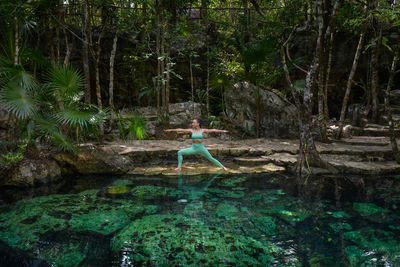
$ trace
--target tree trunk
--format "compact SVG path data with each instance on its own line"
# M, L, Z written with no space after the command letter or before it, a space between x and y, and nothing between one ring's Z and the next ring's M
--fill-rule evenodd
M367 24L368 23L364 22L360 36L358 44L354 58L353 63L347 82L346 87L346 91L344 96L340 115L339 128L337 135L337 139L341 138L346 114L347 106L349 100L351 89L351 88L356 70L363 45L364 40L367 28ZM364 9L367 11L367 8Z
M116 53L117 47L118 35L116 31L113 41L113 44L111 53L110 58L110 69L109 88L109 105L111 112L111 124L114 119L115 119L114 106L114 66Z
M165 41L164 34L165 36L164 29L164 17L163 12L162 10L161 17L161 24L162 22L161 31L161 40L160 47L161 51L160 51L162 59L161 62L161 70L160 68L161 74L161 94L162 110L165 110L166 102L165 88L166 88L165 69L165 64L166 60L165 51L164 44L165 46Z
M210 66L209 51L209 46L207 41L207 55L206 53L207 60L207 64L206 69L207 73L206 82L206 104L207 116L210 116L210 108L209 93L210 85L209 87L210 75L210 69L209 71Z
M394 124L392 116L392 110L390 104L390 93L393 83L396 72L397 67L397 63L399 59L400 45L397 45L394 57L393 58L392 64L391 66L389 79L387 85L385 92L384 104L386 109L387 117L389 126L390 140L394 158L399 164L400 162L400 155L397 144L396 137L394 129Z
M159 2L160 1L156 0L156 25L157 29L156 38L156 48L157 64L157 68L156 85L157 105L158 110L160 110L160 104L161 84L160 79L161 81L161 55L160 44L161 36L160 38L161 33L160 20L159 15L160 17L160 11Z
M61 44L60 36L60 32L59 25L57 22L55 29L56 27L56 63L57 65L60 64L60 42Z
M372 109L372 120L374 123L378 123L379 117L379 101L378 97L379 91L379 52L378 48L380 42L378 41L372 48L371 66L372 70L371 81L371 87ZM381 39L379 35L379 40Z
M64 64L66 67L69 63L70 57L72 50L73 46L73 42L69 43L68 38L67 32L66 31L64 27L63 29L64 36L65 40L66 50L64 61L63 65Z
M89 57L89 41L88 37L90 30L89 28L90 26L88 18L88 13L87 4L86 0L82 0L82 36L83 40L82 53L82 57L84 76L84 86L85 88L84 93L84 97L85 103L91 104L91 93L90 78Z
M328 98L328 90L330 75L332 64L333 46L334 34L332 31L330 34L329 49L329 53L327 67L325 82L324 89L324 110L326 119L329 119L329 115Z
M302 104L300 98L291 81L288 68L286 62L286 57L284 47L281 45L281 59L286 79L290 87L296 105L298 109L298 113L300 136L299 152L297 164L295 170L299 176L310 173L310 166L315 166L327 168L333 170L335 169L329 164L321 159L315 145L314 139L312 135L312 90L315 79L315 75L319 67L321 51L322 47L321 40L323 37L323 22L322 18L323 14L322 5L322 1L318 0L316 3L316 7L318 27L318 36L316 42L316 46L313 60L307 73Z
M101 31L95 44L95 48L93 54L93 55L95 62L95 71L96 87L96 91L97 105L100 112L102 112L103 108L102 103L101 89L100 78L100 70L99 63L100 65L101 47L101 42L106 29L107 23L107 17L104 10L104 4L101 8L101 16L102 20ZM101 143L103 141L104 133L104 126L103 121L100 121L99 128L99 135Z
M378 121L378 116L379 110L378 112L379 107L378 92L379 89L378 78L378 49L376 45L372 48L372 54L370 63L371 65L372 70L371 77L371 90L372 110L372 121L375 123L379 122Z
M166 114L169 114L169 106L170 88L170 66L171 66L170 62L171 44L169 40L168 42L167 52L166 65L166 82L165 93L166 103L165 110Z
M190 74L191 90L191 100L194 104L194 86L193 76L192 57L190 54L189 59L189 66ZM194 109L194 105L193 106L193 115L195 111Z
M318 87L318 117L322 142L328 142L327 131L327 121L329 117L327 110L327 85L329 76L331 60L332 60L332 47L333 33L336 25L336 21L338 12L343 0L335 0L332 11L329 18L322 15L321 18L322 27L324 28L326 24L325 32L321 40L320 65ZM330 20L328 25L324 22Z
M102 103L101 91L100 78L100 73L99 66L101 50L100 43L98 43L98 46L95 52L95 71L96 87L96 91L97 105L100 112L103 110ZM102 142L104 135L104 125L102 121L101 120L99 127L100 127L99 132L100 139Z
M17 10L17 5L15 0L14 1L14 10L15 8L14 17L14 44L15 48L14 59L14 65L18 65L19 63L19 54L20 50L19 43L19 31L18 18L16 14Z

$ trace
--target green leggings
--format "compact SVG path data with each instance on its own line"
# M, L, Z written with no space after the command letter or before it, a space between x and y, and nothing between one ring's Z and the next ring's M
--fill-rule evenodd
M199 154L203 156L216 165L220 167L224 167L223 166L219 161L212 157L212 156L209 152L205 147L203 143L192 143L192 147L190 148L183 149L178 151L178 167L180 167L182 166L183 156L197 154Z

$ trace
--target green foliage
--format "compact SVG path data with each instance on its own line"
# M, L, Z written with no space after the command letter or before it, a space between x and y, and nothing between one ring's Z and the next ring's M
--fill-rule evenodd
M207 117L208 125L209 128L213 128L220 129L222 126L222 120L221 116L217 116L211 115Z
M382 208L372 203L361 203L355 202L357 203L353 203L353 209L359 212L361 216L368 216L372 215L376 213L385 213L389 212L389 210Z
M132 114L125 116L123 116L120 112L118 115L118 125L121 139L133 139L144 140L147 136L147 131L146 122L143 116L137 112L133 112Z
M38 107L35 102L35 99L31 96L29 91L15 81L10 81L7 85L3 87L1 93L0 98L1 98L0 102L5 108L8 112L15 114L16 118L25 119L34 115Z
M24 70L21 65L13 65L8 59L0 58L0 104L9 112L19 119L18 125L20 136L32 140L38 138L43 141L50 141L61 149L75 152L78 149L73 145L68 133L70 128L76 133L78 128L88 133L97 131L100 122L110 115L108 110L99 111L96 106L83 104L80 100L83 93L82 82L82 78L78 71L71 67L65 66L56 66L50 70L45 82L41 84L37 83L32 74Z
M10 167L19 162L22 160L23 160L25 151L27 146L27 143L23 143L25 144L17 144L16 147L15 151L9 151L0 154L0 164L2 164L7 167Z
M49 91L54 94L59 94L62 99L71 102L75 102L80 99L79 93L80 95L82 92L82 80L83 80L82 76L78 71L73 68L69 66L60 65L55 67L51 69L48 75L46 86Z

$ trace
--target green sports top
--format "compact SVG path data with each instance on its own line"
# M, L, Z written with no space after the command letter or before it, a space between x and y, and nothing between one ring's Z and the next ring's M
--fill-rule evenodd
M195 134L195 130L192 131L192 141L203 141L202 132L201 128L198 134Z

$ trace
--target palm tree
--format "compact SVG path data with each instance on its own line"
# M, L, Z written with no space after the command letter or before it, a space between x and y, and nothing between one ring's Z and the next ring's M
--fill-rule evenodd
M7 59L0 58L0 103L5 109L16 117L19 121L20 133L19 138L26 138L27 142L33 142L37 139L44 141L52 141L52 143L63 150L76 151L76 147L73 143L70 138L74 133L77 138L76 141L79 142L79 131L94 133L98 130L100 124L107 116L107 111L99 112L96 106L85 104L80 101L83 95L82 78L81 74L72 67L68 66L58 66L51 68L44 83L40 84L34 79L32 74L24 70L21 65L15 65Z

